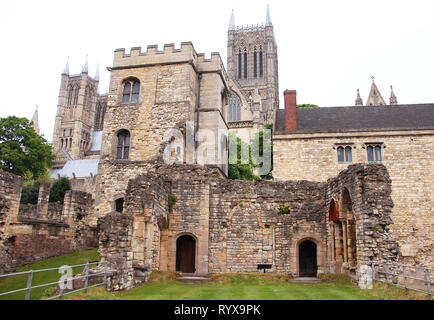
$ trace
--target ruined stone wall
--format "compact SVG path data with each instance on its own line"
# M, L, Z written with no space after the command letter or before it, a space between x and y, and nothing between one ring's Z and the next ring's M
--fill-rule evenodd
M224 180L212 187L211 191L210 234L210 272L257 272L257 264L272 264L272 272L298 274L298 257L297 252L299 243L304 240L312 240L317 244L318 270L320 274L327 272L326 265L326 231L324 209L323 184L304 181L277 183L267 181L255 182ZM280 214L280 205L288 205L291 209L290 214Z
M64 203L48 203L50 183L41 183L37 205L19 205L22 183L22 178L0 171L0 202L1 208L0 213L1 223L0 255L2 269L10 271L20 265L31 263L46 258L98 246L96 229L89 227L88 222L90 216L94 211L94 201L89 193L77 191L68 191L65 196Z
M356 237L357 266L366 265L370 266L372 262L396 262L398 255L399 248L396 240L390 230L393 225L392 216L392 209L394 205L391 196L391 182L389 175L385 166L381 164L356 164L350 166L336 177L330 180L327 184L327 201L329 204L332 198L338 200L339 214L339 219L345 229L346 221L351 220L354 215L355 221ZM342 208L347 204L343 203L343 194L345 189L347 190L351 200L349 213ZM327 225L328 229L329 243L328 249L330 258L332 257L331 230L331 221ZM348 242L348 233L349 227L347 227L342 239L343 243ZM339 272L333 264L332 259L329 259L329 269Z
M431 146L434 142L434 136L431 131L425 130L406 131L361 132L349 133L299 133L274 136L274 168L273 175L277 180L302 179L314 181L324 181L335 176L341 171L347 168L350 163L337 163L337 144L346 144L353 147L352 152L352 163L358 163L367 162L365 143L374 142L383 142L382 162L386 167L392 181L392 191L391 196L394 203L392 218L391 232L398 241L400 249L399 262L407 264L423 265L433 267L434 247L434 240L432 236L432 230L434 223L434 197L432 185L434 178L434 150Z
M10 248L11 236L8 231L8 225L12 217L16 217L18 214L23 179L17 176L0 170L0 274L10 271L12 268L12 258Z

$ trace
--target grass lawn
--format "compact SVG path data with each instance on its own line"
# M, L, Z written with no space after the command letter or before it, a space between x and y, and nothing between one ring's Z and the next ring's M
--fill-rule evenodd
M207 283L195 284L177 282L175 273L154 271L148 283L125 292L112 293L106 292L103 287L90 288L87 293L81 292L68 295L63 299L80 300L412 300L427 299L426 294L410 291L406 292L402 289L394 287L387 288L386 284L376 283L373 290L360 290L355 284L351 283L350 278L344 275L327 275L322 278L324 282L317 284L295 284L287 282L288 277L283 275L256 273L258 274L235 274L213 275L209 277L213 280ZM17 272L22 271L59 267L63 265L73 265L100 260L96 249L50 258L27 266L18 268ZM0 293L26 287L27 275L23 275L0 279ZM60 276L57 270L34 274L33 285L58 281ZM34 300L48 297L53 291L54 286L32 289L30 298ZM25 291L0 297L1 300L23 300L25 296ZM74 274L81 273L84 267L74 268Z
M90 289L87 294L83 292L70 295L65 299L84 300L413 300L426 299L426 295L416 292L409 292L393 287L389 288L381 283L376 283L373 290L361 290L355 285L351 283L350 278L344 275L328 275L324 277L324 282L317 284L295 284L286 282L287 278L283 275L265 274L229 274L212 276L213 281L207 283L195 284L181 283L175 279L175 274L164 272L153 272L149 283L125 292L109 293L100 287Z
M65 255L49 258L36 263L20 267L15 271L17 272L58 267L65 265L74 265L86 263L86 262L99 261L99 256L96 249L89 250ZM0 293L14 290L24 288L27 286L27 280L28 276L26 273L25 275L13 276L12 277L0 278ZM58 270L54 270L52 271L42 272L33 274L32 286L58 281L60 277ZM47 296L53 291L54 285L52 286L33 289L32 288L30 298L33 300L37 300ZM24 300L25 296L25 291L15 293L2 296L0 296L0 300ZM84 267L73 268L73 273L77 274L82 272Z

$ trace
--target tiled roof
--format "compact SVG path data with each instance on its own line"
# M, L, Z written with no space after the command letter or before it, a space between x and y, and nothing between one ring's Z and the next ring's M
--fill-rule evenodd
M98 169L99 159L84 159L82 160L68 160L62 169L55 169L51 170L50 174L50 178L55 179L58 174L62 177L72 178L74 173L76 178L90 177L91 172L93 176L98 173Z

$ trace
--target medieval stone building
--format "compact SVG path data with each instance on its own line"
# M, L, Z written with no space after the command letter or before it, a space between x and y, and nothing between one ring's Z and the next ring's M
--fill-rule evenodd
M112 289L124 289L146 280L153 269L191 273L256 272L259 264L269 264L272 272L312 276L326 273L345 272L359 276L362 269L373 261L396 261L433 266L433 193L432 189L433 173L434 104L414 105L398 105L393 91L387 106L374 83L365 107L358 94L355 107L296 108L296 90L286 90L284 94L285 108L279 110L279 94L277 46L268 9L265 24L236 28L233 13L229 23L227 72L219 53L212 53L210 59L197 52L191 42L182 42L179 48L167 43L160 52L157 46L115 50L108 94L98 95L98 73L90 78L86 63L79 75L70 75L68 64L62 75L56 120L52 144L57 157L50 177L69 176L76 192L88 192L93 199L87 210L86 223L91 230L98 230L101 257L113 268ZM246 142L268 123L273 125L273 181L241 181L228 179L228 134L233 131Z

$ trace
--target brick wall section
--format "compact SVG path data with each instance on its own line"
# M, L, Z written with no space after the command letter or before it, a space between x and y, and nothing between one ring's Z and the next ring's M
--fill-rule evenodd
M391 196L394 203L392 216L393 224L390 229L400 248L399 259L400 263L433 267L434 247L434 239L431 235L434 222L434 199L432 185L434 178L434 149L430 147L434 142L433 131L425 130L405 131L351 132L342 133L338 132L279 134L274 135L274 167L273 176L279 180L297 180L326 181L348 167L349 163L337 163L336 143L351 143L353 163L367 163L366 150L363 145L368 142L383 142L382 155L382 162L386 167L392 181L392 191Z

